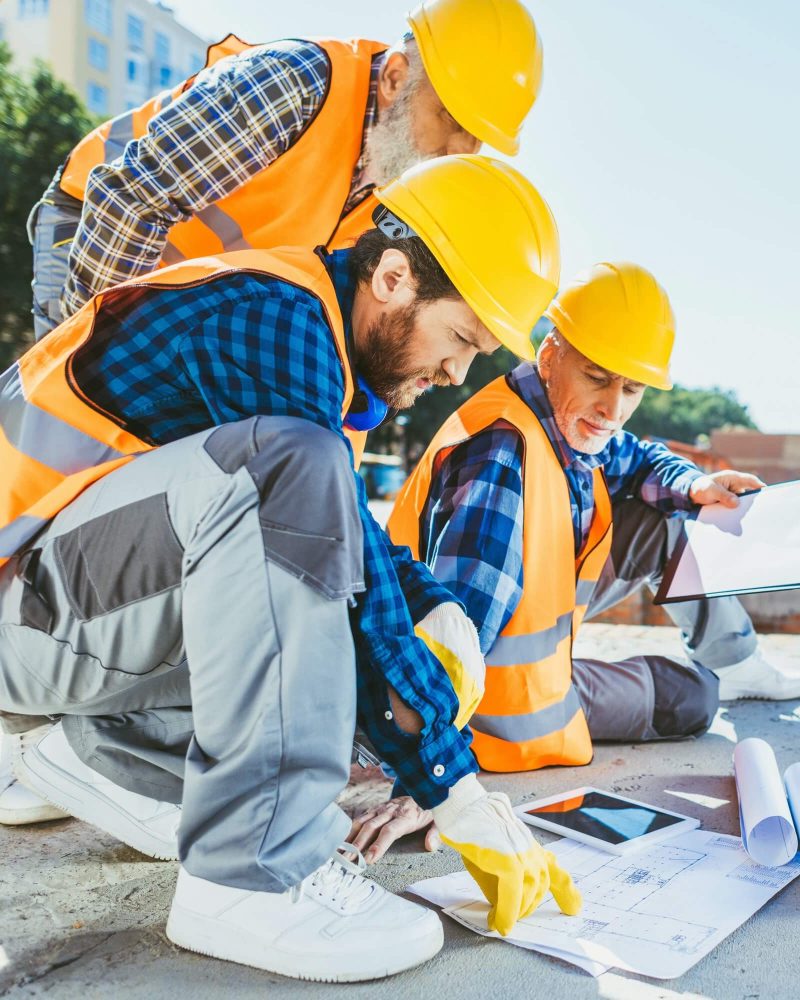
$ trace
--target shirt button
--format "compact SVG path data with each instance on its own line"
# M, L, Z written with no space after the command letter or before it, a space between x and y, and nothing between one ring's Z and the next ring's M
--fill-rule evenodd
M436 764L433 768L433 775L438 778L445 774L445 769L444 765L440 764Z
M393 714L391 710L386 710L384 714L384 716L387 721L391 721L393 718Z

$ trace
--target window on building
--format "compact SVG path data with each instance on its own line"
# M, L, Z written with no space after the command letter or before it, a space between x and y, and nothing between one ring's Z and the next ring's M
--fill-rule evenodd
M106 88L90 80L87 89L87 105L90 111L96 114L108 114L108 92Z
M47 15L49 6L49 0L18 0L18 15L20 19L33 18Z
M89 37L88 46L88 60L90 65L99 70L104 72L108 70L108 46L97 39Z
M165 65L170 64L170 41L169 37L162 33L157 31L155 34L155 58L158 63Z
M155 82L158 87L167 88L171 86L173 81L173 72L170 62L171 49L169 36L157 31L154 40L154 46ZM175 78L177 83L177 74Z
M127 43L129 48L134 49L144 49L144 21L139 17L131 13L127 13Z
M85 16L88 26L107 36L111 36L112 30L112 0L85 0Z

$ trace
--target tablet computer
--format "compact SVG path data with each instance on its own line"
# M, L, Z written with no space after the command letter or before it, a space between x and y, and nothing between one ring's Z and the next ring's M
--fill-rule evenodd
M514 811L524 822L585 843L614 854L621 855L638 850L701 826L699 820L595 788L584 787L546 798L539 799L516 806Z

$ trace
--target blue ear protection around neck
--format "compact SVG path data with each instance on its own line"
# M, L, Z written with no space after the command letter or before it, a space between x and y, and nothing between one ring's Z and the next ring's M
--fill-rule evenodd
M357 374L357 388L354 393L350 407L344 421L344 426L354 431L368 431L377 427L385 420L389 410L388 405L374 393L366 382L361 376Z

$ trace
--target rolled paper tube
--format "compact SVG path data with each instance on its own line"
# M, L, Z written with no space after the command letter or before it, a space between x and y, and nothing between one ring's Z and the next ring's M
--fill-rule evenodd
M788 801L796 830L800 833L800 761L789 766L784 773L784 782Z
M788 863L798 851L798 839L774 753L766 741L756 738L748 738L736 745L733 756L735 778L738 797L741 833L744 848L752 859L765 866L776 867Z

